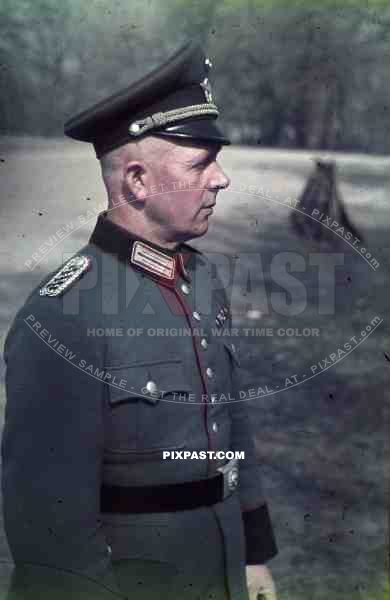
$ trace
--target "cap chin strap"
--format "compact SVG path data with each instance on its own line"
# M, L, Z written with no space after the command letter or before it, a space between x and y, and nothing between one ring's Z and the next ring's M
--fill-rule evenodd
M152 129L159 128L167 124L176 122L185 119L195 117L199 117L207 115L212 115L216 117L220 114L216 105L212 103L203 104L192 105L164 112L158 112L145 118L137 120L131 123L128 129L130 134L134 136L139 136Z

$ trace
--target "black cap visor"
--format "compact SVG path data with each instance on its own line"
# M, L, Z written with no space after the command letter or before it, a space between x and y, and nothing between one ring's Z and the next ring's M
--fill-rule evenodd
M168 137L186 138L200 141L208 141L212 143L217 143L223 145L230 145L231 143L229 139L225 137L221 131L217 126L214 119L206 118L186 120L181 123L166 127L161 130L156 130L149 133L152 135Z

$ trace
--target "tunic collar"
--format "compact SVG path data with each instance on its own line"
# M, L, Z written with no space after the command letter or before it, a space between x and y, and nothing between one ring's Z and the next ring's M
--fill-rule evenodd
M191 281L191 274L185 266L192 252L198 252L194 249L181 242L175 249L164 248L129 231L108 219L106 210L98 215L98 219L89 241L106 252L116 255L119 260L135 267L151 277L174 283L180 275L187 281Z

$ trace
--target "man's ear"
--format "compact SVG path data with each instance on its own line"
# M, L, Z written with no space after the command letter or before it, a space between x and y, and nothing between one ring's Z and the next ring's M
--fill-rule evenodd
M148 190L146 184L146 169L142 162L138 161L129 161L126 166L126 170L124 180L126 186L132 197L133 197L137 200L144 200L148 194Z

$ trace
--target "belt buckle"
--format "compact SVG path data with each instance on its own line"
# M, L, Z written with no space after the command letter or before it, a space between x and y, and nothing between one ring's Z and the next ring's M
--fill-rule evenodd
M217 468L217 471L221 472L223 476L223 501L234 492L238 486L239 482L239 474L238 459L232 459L221 467Z

